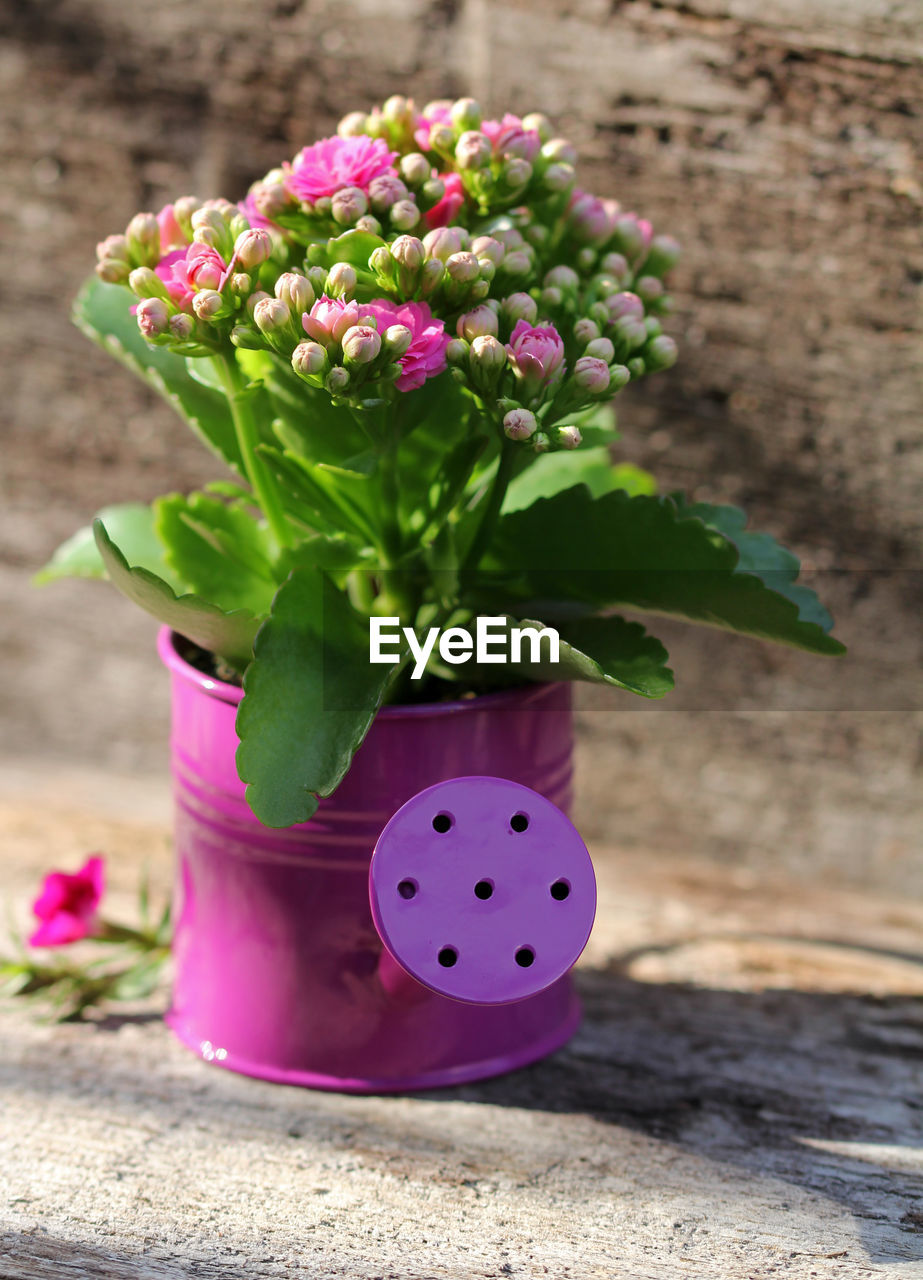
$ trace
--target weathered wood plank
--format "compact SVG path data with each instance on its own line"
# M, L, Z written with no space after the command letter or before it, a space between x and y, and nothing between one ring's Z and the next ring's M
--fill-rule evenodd
M910 1280L923 1272L922 905L722 871L711 864L598 848L600 915L577 979L587 1015L578 1036L550 1061L494 1081L410 1098L355 1098L270 1086L204 1066L173 1041L157 1017L158 1001L90 1025L44 1026L15 1004L0 1008L0 1274L7 1280L105 1280L288 1276L468 1280L512 1276L581 1280L763 1277ZM118 799L80 803L80 791L105 796L84 776L59 779L56 814L8 796L0 810L15 910L23 918L32 886L69 831L89 829L110 853L116 907L123 910L142 857L151 861L158 890L170 880L160 822L127 819ZM156 813L162 790L148 797L147 812Z

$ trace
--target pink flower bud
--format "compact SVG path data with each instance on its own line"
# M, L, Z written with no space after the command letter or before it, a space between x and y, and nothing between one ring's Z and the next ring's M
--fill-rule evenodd
M413 342L414 336L413 331L405 324L392 324L387 327L382 336L382 346L386 353L392 360L396 360L407 353Z
M412 199L398 200L391 208L389 216L392 227L400 231L411 231L420 223L421 211Z
M169 295L163 282L150 267L139 267L131 271L128 277L128 284L136 296L143 298L153 297L167 299Z
M325 290L328 296L343 299L352 297L357 285L357 272L349 263L337 262L330 269L327 275Z
M590 356L585 356L578 359L574 367L574 382L583 390L592 395L600 395L606 393L609 387L610 377L608 365L604 360Z
M526 292L516 292L503 299L501 303L501 314L508 324L513 326L521 319L531 325L537 320L538 309L536 301Z
M292 316L288 306L282 301L276 298L266 298L258 303L254 309L253 316L255 323L262 333L268 336L285 329L291 324Z
M610 395L614 395L626 386L631 379L631 373L625 365L615 364L610 367L610 382L609 391Z
M672 237L665 235L659 235L653 238L647 258L644 264L645 271L653 275L662 276L674 266L679 258L681 252L679 243Z
M446 275L456 283L463 284L470 283L478 279L480 274L480 265L476 257L471 252L458 252L449 256L445 262Z
M334 220L341 225L351 225L368 211L368 202L364 192L359 187L344 187L334 193L331 199L331 210Z
M95 270L98 277L106 283L117 284L127 283L130 272L130 267L128 263L117 259L103 259L96 264Z
M276 298L282 301L295 314L299 314L309 309L315 301L314 291L309 281L301 274L294 272L284 272L276 281L274 288Z
M424 297L430 295L442 282L444 275L444 265L439 259L435 258L425 262L421 270L420 281L420 291Z
M348 389L350 382L350 376L348 371L341 366L334 366L327 375L324 385L329 394L336 396L342 394Z
M543 308L546 312L552 311L561 305L563 301L563 293L559 288L551 287L545 287L540 294L540 301Z
M160 228L154 213L138 213L131 219L126 231L126 240L133 258L143 263L148 263L152 265L160 259Z
M425 156L420 153L410 153L402 158L399 165L401 175L407 184L414 189L423 185L432 176L432 166Z
M437 123L433 125L429 132L429 149L447 154L451 152L455 141L454 130L447 125Z
M173 203L173 216L183 234L186 241L192 240L193 229L191 223L192 214L202 205L196 196L182 196Z
M479 169L485 167L491 160L493 151L490 141L484 134L476 131L469 131L462 134L455 147L455 158L459 169Z
M391 95L382 106L382 114L385 119L392 124L401 125L411 128L416 114L412 100L400 95Z
M367 114L359 111L355 111L348 114L341 119L337 127L337 133L339 137L344 138L359 137L367 133L368 119Z
M577 342L583 345L594 341L600 337L600 330L598 324L587 316L578 320L574 326L574 336Z
M544 284L565 291L576 291L579 286L579 278L576 272L569 266L561 264L548 271L544 278Z
M370 364L376 359L380 352L382 344L381 337L375 329L365 325L357 325L349 328L344 335L342 341L342 347L344 358L349 361L358 364Z
M547 190L557 193L568 190L576 180L576 169L571 165L557 162L548 166L542 176L542 182Z
M502 267L504 272L509 276L516 277L529 275L532 268L532 258L528 250L523 249L508 252L503 259Z
M502 178L508 188L513 190L523 187L530 181L533 172L532 165L525 159L513 156L505 165L502 172Z
M224 303L221 294L214 290L206 289L196 293L192 300L193 310L198 318L204 321L214 319L223 308Z
M213 203L209 202L196 210L192 215L190 221L194 239L198 238L200 232L209 231L219 237L224 234L226 227L225 221ZM199 241L205 243L209 241Z
M667 369L675 363L678 357L678 352L676 344L673 339L665 335L659 335L648 343L643 353L646 369L651 372Z
M603 361L608 365L614 360L614 348L612 343L608 338L602 337L597 337L588 342L584 354L587 357L593 357Z
M136 312L136 317L139 330L145 338L152 338L161 334L167 329L169 321L169 312L166 304L161 298L146 298L139 303Z
M614 227L614 239L617 247L630 261L634 261L645 254L652 238L652 228L650 223L643 219L639 219L635 214L627 214L618 218Z
M479 130L483 114L481 107L475 99L469 97L456 100L450 108L449 117L452 123L457 129L473 131Z
M97 258L101 262L108 259L126 263L130 263L130 251L126 235L110 235L96 245Z
M626 258L621 253L611 252L603 256L599 265L601 271L619 281L625 278L629 273L629 265Z
M483 235L477 237L471 242L470 250L480 260L486 259L490 261L496 266L500 265L506 252L505 248L498 240L491 236Z
M564 163L570 165L576 165L578 157L576 149L569 141L563 138L554 138L542 145L542 155L550 161Z
M267 261L272 252L273 244L271 235L265 229L252 229L243 232L239 235L235 243L234 249L238 262L243 269L249 271Z
M408 189L404 182L394 172L387 172L373 179L369 187L369 201L373 209L379 213L387 212L397 201L406 199L409 194Z
M443 263L453 254L467 249L470 242L470 236L466 229L456 226L451 227L447 226L433 229L423 237L423 244L428 258L440 259Z
M470 344L475 338L486 335L496 337L499 329L498 318L494 310L483 303L476 308L460 316L456 327L458 336L466 339Z
M236 272L230 278L228 286L231 293L237 296L243 297L250 293L252 286L252 281L250 275L244 272Z
M519 441L528 439L534 435L538 426L536 417L530 410L518 408L509 411L503 418L503 427L504 433L509 439Z
M264 180L253 187L250 194L257 212L265 219L272 221L292 203L290 195L282 181L268 181Z
M248 315L252 318L256 307L259 303L270 298L270 295L264 291L258 291L251 294L247 300L246 307Z
M179 313L171 317L169 324L169 329L172 336L179 341L188 341L192 336L194 329L194 323L191 317L184 313Z
M635 290L644 303L648 304L660 298L664 292L664 285L658 277L646 274L635 282Z
M486 374L497 373L507 365L507 351L495 337L488 335L483 335L474 339L470 346L470 362L473 367Z
M451 340L446 349L446 359L449 364L455 366L463 366L467 364L470 349L468 342L459 338Z
M325 349L319 344L315 342L302 342L295 347L291 359L292 366L296 373L306 377L319 374L327 365L327 357Z
M522 383L527 395L533 395L556 384L565 373L564 344L557 330L551 325L534 327L522 320L518 320L506 349L515 373Z
M212 250L192 261L188 268L188 275L190 283L198 289L215 290L220 290L224 282L225 269L221 259L216 251Z
M582 441L582 434L576 426L571 425L556 428L555 433L555 442L561 449L570 450L576 449Z
M524 130L538 134L541 142L545 144L552 136L552 128L551 121L544 114L537 112L532 112L522 119L522 126Z
M382 228L381 224L373 215L366 214L358 219L355 224L356 231L363 231L377 236L381 234Z
M644 317L644 307L642 301L633 293L624 291L617 294L608 296L605 301L605 306L609 316L613 321L625 316L630 316L640 319Z
M415 271L422 267L425 257L425 251L423 241L415 237L407 235L401 235L394 240L390 247L391 256L401 266L410 271Z

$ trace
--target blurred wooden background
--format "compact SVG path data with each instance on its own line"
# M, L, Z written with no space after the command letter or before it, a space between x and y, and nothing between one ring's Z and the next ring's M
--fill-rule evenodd
M796 547L835 613L851 656L836 664L708 632L662 627L677 670L678 692L658 706L612 696L583 698L580 821L588 835L674 854L689 850L731 862L905 890L921 888L921 532L923 517L920 284L923 279L921 137L923 19L918 0L571 0L306 1L176 0L129 6L114 0L6 0L0 6L0 120L4 384L0 528L0 653L4 672L0 700L9 787L46 766L62 778L75 763L103 774L165 777L166 689L153 656L153 627L104 587L71 583L35 591L27 580L57 543L105 503L191 487L214 474L211 463L170 413L68 325L68 306L104 234L121 229L132 213L188 191L238 197L254 177L334 126L339 115L402 91L424 100L471 92L493 111L544 109L582 149L581 182L638 210L684 242L671 330L682 348L679 366L621 398L624 456L654 470L663 486L747 506L753 521Z

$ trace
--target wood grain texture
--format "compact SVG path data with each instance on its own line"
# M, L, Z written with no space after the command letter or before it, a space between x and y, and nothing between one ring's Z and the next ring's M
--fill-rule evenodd
M164 996L84 1025L44 1026L16 1002L0 1006L0 1274L7 1280L177 1280L181 1277L455 1280L549 1277L566 1280L784 1277L788 1280L912 1280L923 1273L923 1114L920 1093L923 908L903 901L724 872L694 860L670 861L598 847L593 851L601 887L598 921L577 975L586 1018L575 1040L543 1064L482 1084L407 1098L357 1098L272 1086L205 1066L174 1041L158 1019ZM113 914L126 913L142 859L151 867L155 895L169 885L169 861L159 809L163 794L85 773L55 775L44 812L31 803L26 772L0 791L0 817L10 905L22 924L39 874L87 837L110 853ZM130 819L128 803L152 817Z

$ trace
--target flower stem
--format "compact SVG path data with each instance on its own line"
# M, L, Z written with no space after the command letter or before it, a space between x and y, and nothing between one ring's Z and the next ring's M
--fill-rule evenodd
M266 518L270 530L280 549L290 547L294 544L291 529L285 516L275 483L270 472L256 451L259 440L258 431L251 405L251 393L233 354L224 352L212 358L223 384L230 408L246 477Z
M486 503L483 516L463 562L462 572L470 572L475 570L483 557L494 533L508 485L512 477L515 454L515 443L504 440L495 476Z

